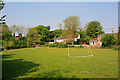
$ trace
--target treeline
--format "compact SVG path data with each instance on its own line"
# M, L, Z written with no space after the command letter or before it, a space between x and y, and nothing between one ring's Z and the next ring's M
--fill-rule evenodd
M100 23L99 21L92 21L86 24L84 28L81 28L80 25L79 17L75 16L71 16L67 18L62 22L64 23L59 25L60 29L52 30L51 32L50 27L50 26L39 25L35 27L31 28L20 26L13 25L12 27L8 27L8 26L4 24L0 27L2 31L1 30L2 34L2 44L4 49L18 48L33 47L36 45L38 45L39 46L48 44L48 42L54 42L54 39L61 36L72 35L72 37L67 36L66 39L66 43L70 43L74 45L75 44L80 44L80 42L87 42L85 43L89 44L89 40L91 40L93 38L98 38L96 37L100 34L104 34L103 28ZM117 40L114 36L105 35L102 39L101 41L102 41L104 47L107 46L112 45L117 45L118 43L116 44ZM80 34L80 39L78 39L75 43L74 39L74 35L77 35L75 34ZM59 44L63 46L65 44ZM51 44L50 46L52 46ZM54 46L56 46L55 44ZM16 36L17 35L19 36Z
M20 26L13 25L12 27L8 27L8 26L4 24L1 26L2 38L2 45L4 48L5 49L18 48L33 47L33 45L38 44L40 45L38 46L43 45L44 45L45 41L46 42L54 41L54 38L57 37L61 36L62 30L63 29L59 29L51 31L50 30L50 26L47 26L41 25L31 28ZM19 36L14 36L17 35Z

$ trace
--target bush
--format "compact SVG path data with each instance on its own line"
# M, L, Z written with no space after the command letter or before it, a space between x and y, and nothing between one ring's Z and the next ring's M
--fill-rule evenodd
M63 44L62 43L58 44L58 48L67 48L67 44Z
M42 41L40 41L40 45L44 45L44 42Z
M71 46L68 47L70 48L74 48L76 46L73 45Z
M58 47L58 44L49 44L49 47Z
M46 44L43 46L47 47L50 45Z

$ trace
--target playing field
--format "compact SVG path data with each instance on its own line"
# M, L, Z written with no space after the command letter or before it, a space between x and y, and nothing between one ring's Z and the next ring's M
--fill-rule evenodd
M94 56L88 57L73 58L67 56L68 51L67 48L50 48L42 47L40 48L31 48L15 49L11 50L3 51L2 56L3 74L3 78L117 78L118 76L118 51L117 51L110 49L92 49ZM87 55L88 54L86 50L88 49L84 48L70 48L70 55L75 56Z

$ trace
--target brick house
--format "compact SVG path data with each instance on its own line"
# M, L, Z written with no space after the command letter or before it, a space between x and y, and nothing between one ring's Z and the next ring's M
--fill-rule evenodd
M100 41L101 37L105 34L100 34L96 37L98 38L94 38L91 40L89 40L89 45L92 46L96 46L101 47L102 46L102 42Z
M102 46L101 37L105 35L104 34L100 34L96 37L98 38L94 38L91 40L89 40L89 45L92 46L96 46L101 47ZM117 33L108 33L108 35L113 35L117 37L117 34L116 36Z

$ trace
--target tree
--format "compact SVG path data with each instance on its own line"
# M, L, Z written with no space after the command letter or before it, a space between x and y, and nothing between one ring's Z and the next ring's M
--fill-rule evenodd
M16 25L13 25L10 29L10 31L12 31L14 37L15 37L16 27Z
M12 37L12 33L13 32L9 31L9 27L7 25L3 24L2 27L2 40L8 39L7 40L11 37Z
M84 39L87 44L89 44L89 40L93 39L92 38L88 36L86 36L85 39Z
M111 46L115 45L116 41L116 37L113 35L106 34L101 38L102 46L105 47L113 47Z
M50 26L47 26L47 27L43 25L39 25L33 28L34 29L35 29L39 32L37 33L41 35L41 41L45 42L46 40L47 42L47 38L50 36L48 36L50 31Z
M101 30L103 29L100 23L101 22L96 21L92 21L86 25L86 32L87 36L89 36L93 38L96 38L97 36L97 35L105 33Z
M9 41L8 43L8 47L10 47L10 50L11 48L14 44L14 42L13 41Z
M0 26L3 24L5 24L5 20L3 19L7 16L5 15L1 17L0 18ZM1 15L1 11L5 6L5 2L4 4L2 0L0 0L0 13Z
M38 31L36 29L32 28L28 31L30 32L26 35L27 39L27 46L29 46L35 44L35 42L40 42L41 37L39 33L38 35Z
M66 32L65 32L66 35L65 35L66 37L66 41L68 42L68 41L72 43L73 46L74 44L75 33L80 26L80 24L79 17L75 16L71 16L69 17L64 20L64 28ZM66 36L67 35L69 35L70 36Z
M6 49L8 46L8 42L5 40L2 41L4 49Z
M25 27L23 34L25 38L26 36L29 31L29 27Z
M16 31L18 34L19 36L20 31L20 27L18 26L16 26Z
M55 36L56 38L61 36L62 32L62 29L57 29L55 30L50 31L49 35L49 39L50 41L54 41Z

